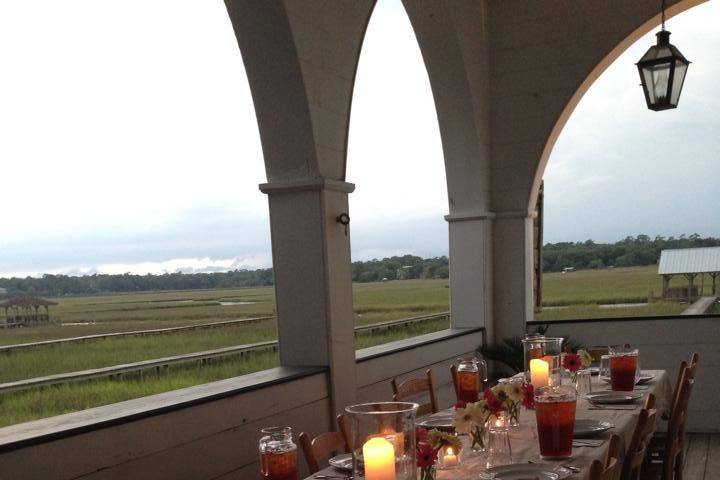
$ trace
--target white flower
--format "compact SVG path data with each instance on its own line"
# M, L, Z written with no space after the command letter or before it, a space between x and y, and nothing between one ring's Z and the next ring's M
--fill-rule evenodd
M587 351L583 349L579 349L577 353L578 355L581 359L582 367L584 368L588 368L591 364L593 360L593 358Z
M487 419L488 413L484 400L480 400L467 406L471 409L470 413L473 423L478 426L483 426Z
M522 401L524 397L522 387L522 383L517 381L512 381L514 382L509 382L505 384L505 391L509 399L514 403L518 403Z
M495 395L502 403L506 403L510 397L510 393L508 390L509 384L505 383L500 383L491 389Z
M467 404L465 408L459 409L456 410L455 415L453 422L454 427L456 432L462 434L469 434L474 426L473 416L473 412L474 404L470 403L472 404Z

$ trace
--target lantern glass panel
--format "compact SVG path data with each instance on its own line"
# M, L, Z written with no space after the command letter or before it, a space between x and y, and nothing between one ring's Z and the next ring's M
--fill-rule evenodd
M680 94L683 86L685 76L687 72L688 64L678 60L675 63L674 76L672 90L670 100L670 104L677 106L679 99Z
M668 62L654 65L643 68L643 74L649 98L651 104L665 103L667 101L669 77L670 77L671 63Z

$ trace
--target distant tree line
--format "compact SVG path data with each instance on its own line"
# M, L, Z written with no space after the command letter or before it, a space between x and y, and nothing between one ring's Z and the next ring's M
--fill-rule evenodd
M370 282L388 280L445 278L449 278L449 262L446 256L424 259L420 257L411 255L387 257L381 260L376 259L363 262L359 261L352 264L352 282Z
M31 277L6 279L0 277L0 289L6 290L8 298L19 295L57 296L148 291L253 287L273 285L273 272L271 268L254 270L235 270L227 272L203 273L176 273L137 275L132 274L72 276L47 274L37 278ZM543 270L547 272L560 271L564 268L589 269L648 265L657 263L662 249L720 246L720 238L704 238L697 234L688 236L651 238L646 235L631 236L612 244L596 243L592 241L549 243L543 246ZM417 256L406 255L352 263L352 282L372 282L387 280L449 278L449 262L446 256L425 259Z
M144 291L228 288L267 286L273 284L273 269L260 269L258 270L236 270L227 272L205 273L170 273L158 275L134 275L129 273L112 275L100 274L81 276L53 275L46 274L39 278L28 277L22 278L0 279L0 288L7 290L7 296L28 295L48 296L87 295L106 293L122 293Z
M273 285L273 270L269 268L254 270L237 270L226 272L204 273L171 273L156 275L149 274L145 275L121 274L112 275L100 274L81 276L56 275L46 274L38 278L33 277L5 279L0 277L0 289L5 289L8 297L23 295L31 295L55 297L73 295L89 295L107 293L122 293L146 291L255 287ZM352 277L354 282L366 282L401 279L436 278L447 278L449 273L447 257L425 259L409 255L365 262L353 262L352 267Z
M697 234L688 236L682 235L677 238L657 236L653 239L646 235L641 234L635 237L629 236L622 240L615 243L596 243L591 240L583 242L565 242L545 244L543 248L543 272L556 272L568 267L573 267L577 269L596 269L608 267L618 267L641 266L655 264L659 261L661 250L666 249L690 248L720 246L720 238L708 237L704 238Z

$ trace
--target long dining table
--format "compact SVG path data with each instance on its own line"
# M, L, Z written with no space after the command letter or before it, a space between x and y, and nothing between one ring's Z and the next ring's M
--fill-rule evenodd
M642 407L646 394L653 393L656 398L656 408L659 412L669 407L672 393L672 386L667 372L663 370L646 370L642 372L654 376L652 381L644 385L635 387L637 392L643 393L643 398L635 401L632 405L609 405L595 406L582 396L578 396L576 411L576 419L585 419L609 422L614 426L607 431L593 438L605 440L598 446L574 446L571 458L555 462L547 462L540 459L535 412L522 408L518 426L510 429L509 433L513 463L542 462L573 466L580 470L569 478L580 480L587 480L589 476L589 467L594 460L605 461L609 446L609 437L614 434L620 436L626 449L632 437L639 413ZM459 469L438 471L437 479L472 479L477 480L479 472L486 468L488 457L482 453L476 456L465 456ZM592 393L610 391L610 385L595 376L592 380Z
M647 384L635 387L637 392L643 392L643 398L636 401L631 405L611 405L595 406L583 397L578 396L576 411L576 419L585 419L609 422L614 426L609 430L593 438L605 440L598 446L574 446L571 458L562 461L546 463L556 463L560 465L569 465L579 470L569 478L576 480L587 480L589 476L589 467L594 460L604 461L607 455L610 436L614 434L620 436L626 449L631 439L639 413L642 407L646 394L653 393L656 398L656 408L660 413L671 405L672 386L667 372L663 370L646 370L642 371L655 377ZM540 459L535 412L530 410L522 409L519 420L519 426L509 429L512 463L545 462ZM481 472L487 468L488 454L467 455L461 453L461 464L458 468L437 471L436 480L477 480ZM591 383L593 393L610 391L610 386L595 376ZM319 472L314 476L336 478L343 473L330 467ZM447 415L447 410L436 415Z

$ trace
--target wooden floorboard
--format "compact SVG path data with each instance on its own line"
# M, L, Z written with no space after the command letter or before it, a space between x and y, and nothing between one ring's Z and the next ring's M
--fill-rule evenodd
M687 447L687 452L685 458L685 464L683 474L684 480L704 480L709 450L710 440L711 434L689 434L686 439Z
M712 435L710 440L704 480L720 479L720 433Z

